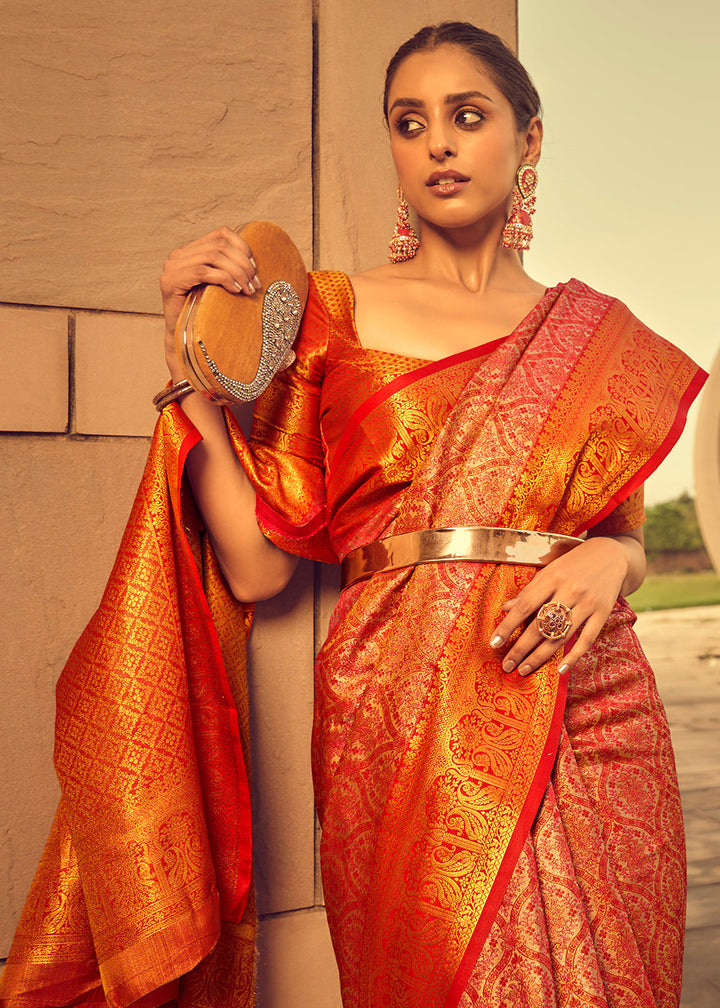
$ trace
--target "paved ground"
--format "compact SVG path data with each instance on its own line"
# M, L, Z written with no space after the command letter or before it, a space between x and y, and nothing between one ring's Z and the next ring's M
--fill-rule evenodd
M639 614L637 632L654 669L671 726L683 804L687 838L689 891L683 990L681 1008L718 1008L720 1004L720 606L707 607Z

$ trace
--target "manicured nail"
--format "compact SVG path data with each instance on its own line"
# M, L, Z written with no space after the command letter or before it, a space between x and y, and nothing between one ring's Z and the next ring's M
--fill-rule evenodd
M255 294L255 288L252 282L248 282L245 286L245 293L251 296Z
M565 674L569 669L569 665L567 663L563 663L558 669L558 673L561 675Z
M238 291L242 291L243 289L242 285L237 281L238 280L233 279L233 283L236 288Z
M519 674L522 676L526 676L530 674L533 670L531 666L527 665L524 665L519 668Z
M252 279L252 283L256 291L258 291L261 289L261 285L258 277L256 273Z
M498 648L502 643L502 636L496 635L490 640L489 645L492 648Z
M503 671L509 673L513 671L515 667L514 663L510 660L506 660L502 665Z
M257 270L257 266L256 262L252 256L251 256L249 260L254 270Z

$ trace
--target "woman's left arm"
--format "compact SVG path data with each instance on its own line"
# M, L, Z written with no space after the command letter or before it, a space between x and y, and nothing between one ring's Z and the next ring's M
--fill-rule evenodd
M560 673L567 672L593 644L609 615L618 596L630 594L640 586L645 576L645 558L642 527L619 535L592 535L592 529L583 543L539 571L522 591L503 605L506 614L490 643L493 648L500 648L517 629L530 620L526 628L504 656L502 666L505 673L517 669L521 675L527 675L542 666L577 630L577 636L561 664ZM561 603L572 610L572 624L566 636L559 640L546 640L539 632L535 618L538 609L546 602Z

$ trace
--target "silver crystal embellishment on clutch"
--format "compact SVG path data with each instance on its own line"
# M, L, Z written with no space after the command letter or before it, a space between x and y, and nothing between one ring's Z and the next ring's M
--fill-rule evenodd
M302 309L299 297L292 285L279 279L270 285L264 295L262 314L262 345L257 374L251 383L242 383L224 374L207 352L202 342L198 343L210 370L220 385L237 400L246 401L254 400L263 392L277 372L290 365L295 358L291 349L300 327L302 316Z

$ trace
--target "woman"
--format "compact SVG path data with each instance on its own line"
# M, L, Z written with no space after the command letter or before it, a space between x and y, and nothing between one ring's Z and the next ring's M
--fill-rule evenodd
M525 274L517 251L504 240L518 171L539 162L542 136L538 97L519 64L493 40L463 25L423 31L398 52L388 69L385 108L399 184L420 222L420 246L414 257L347 279L320 275L315 283L294 368L282 375L257 414L254 457L238 449L260 498L254 522L254 493L238 465L218 412L194 395L182 407L204 436L187 465L226 578L241 599L265 597L287 581L295 562L274 546L327 561L388 535L434 527L477 525L589 534L583 543L540 570L488 564L429 564L381 574L344 590L318 663L314 760L328 910L347 1005L573 1003L673 1004L679 990L683 879L680 819L664 724L622 600L643 580L642 507L635 491L676 418L661 420L657 445L641 444L638 406L658 415L645 396L644 331L611 302L576 283L548 292ZM171 376L181 380L171 337L182 298L192 284L206 279L251 297L258 282L248 248L233 234L219 231L171 257L163 276ZM546 602L570 607L575 638L545 639L532 615ZM655 340L647 358L683 396L696 374ZM291 400L299 404L289 424L306 437L299 459L279 451L278 417ZM541 746L557 747L551 782ZM557 715L569 680L564 729ZM652 772L645 764L647 746L659 756Z
M267 597L287 584L299 556L343 563L345 584L317 663L313 759L328 917L340 970L344 1006L676 1005L679 999L684 897L682 822L667 725L624 598L643 580L641 483L674 443L703 375L682 353L652 334L619 303L575 281L547 290L524 273L518 251L527 243L542 136L538 95L522 67L497 38L465 24L423 29L399 50L387 69L385 109L400 187L420 224L416 249L401 200L393 263L356 275L314 273L295 360L259 400L249 445L231 417L192 392L164 411L165 438L184 465L226 583L243 603ZM250 247L224 227L171 254L162 275L168 365L173 384L183 380L172 337L185 294L198 282L216 283L243 298L262 290ZM444 560L424 530L475 527L496 530L478 539L461 533L460 559ZM418 549L417 531L431 555L394 564L384 540ZM225 915L241 927L247 916L220 891ZM188 589L181 611L210 616ZM222 589L215 580L207 591L214 616ZM247 994L225 994L223 1003L244 1004ZM226 851L220 829L210 841Z

